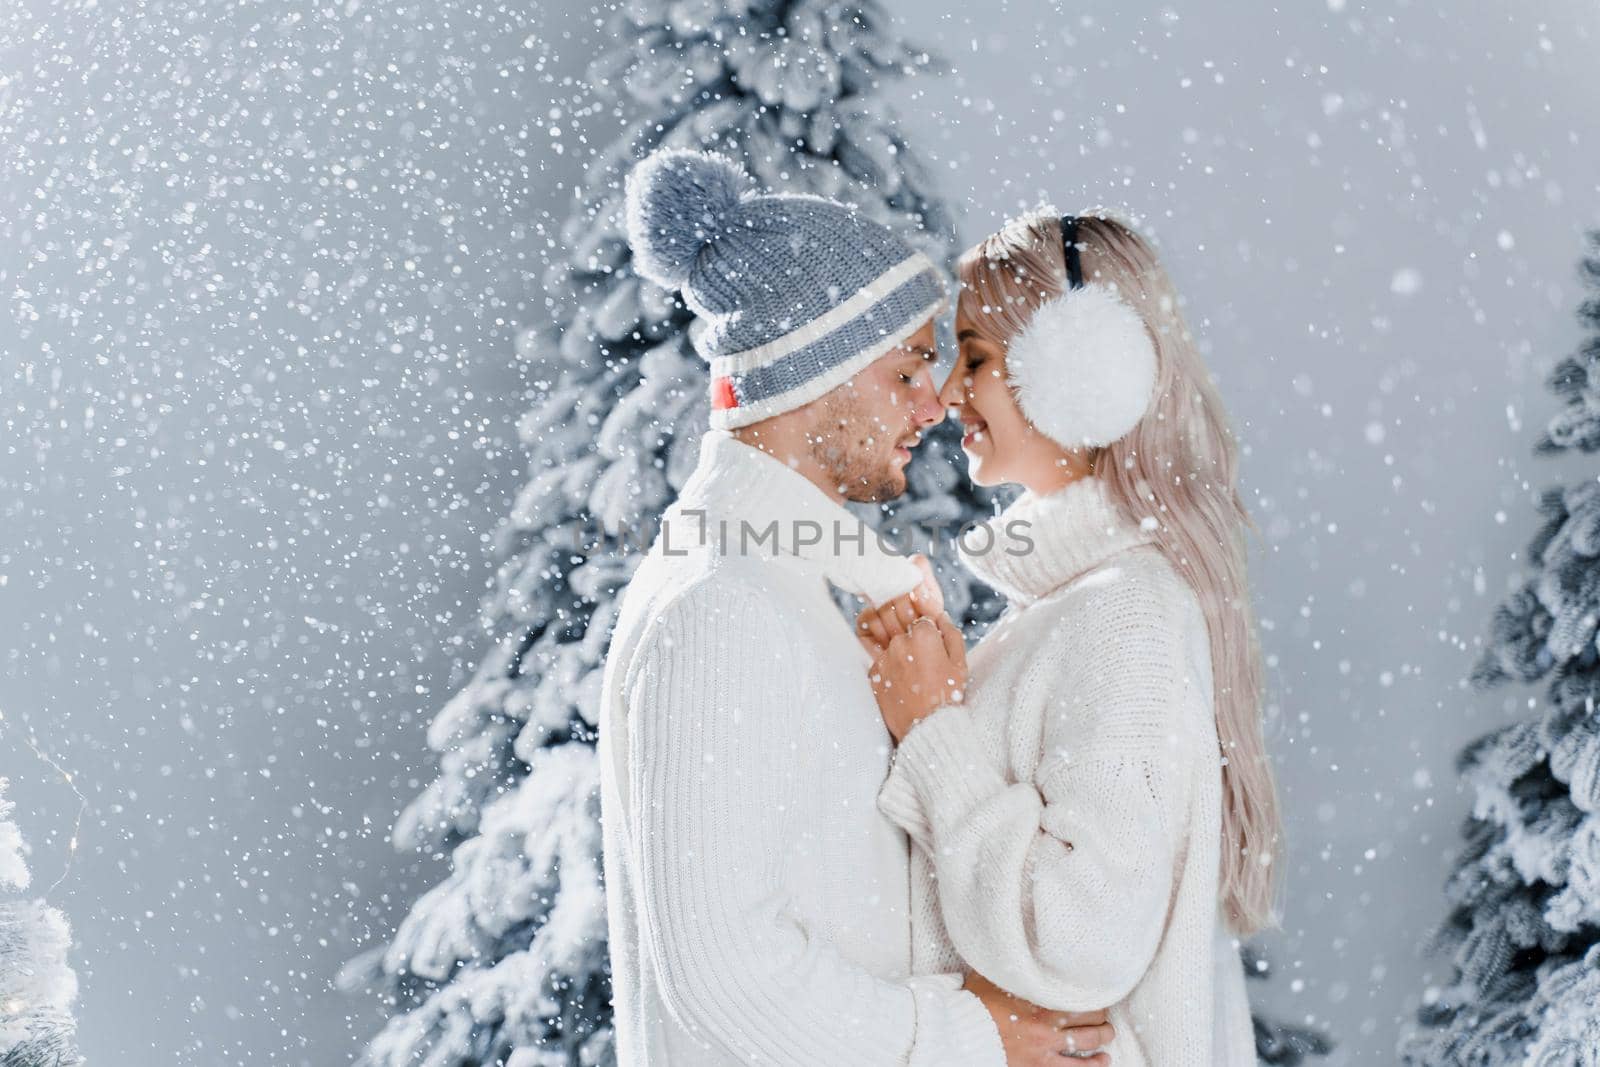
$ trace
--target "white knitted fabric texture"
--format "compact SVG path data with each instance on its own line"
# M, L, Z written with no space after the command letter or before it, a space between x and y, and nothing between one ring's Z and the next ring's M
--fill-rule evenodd
M949 967L958 959L1008 990L1049 1008L1083 1010L1110 1007L1118 1035L1110 1051L1116 1067L1219 1067L1255 1063L1252 1029L1238 950L1223 923L1218 902L1221 780L1206 622L1192 590L1138 526L1118 517L1099 479L1087 478L1045 498L1027 494L994 521L996 550L966 558L972 570L1012 600L1007 614L973 650L967 703L940 709L911 728L897 750L878 804L913 837L914 966ZM1004 531L1017 519L1029 520L1033 552L1007 555Z
M867 658L827 591L830 583L884 599L914 587L921 573L904 558L876 555L871 535L836 552L831 535L797 555L727 554L694 547L684 531L747 520L758 529L775 520L785 531L797 520L854 528L860 522L795 471L718 430L703 438L700 464L666 518L678 526L669 556L658 541L626 590L606 663L600 722L601 801L618 1062L629 1067L818 1067L1006 1067L999 1035L987 1011L954 974L912 974L908 838L875 807L891 745L866 678Z

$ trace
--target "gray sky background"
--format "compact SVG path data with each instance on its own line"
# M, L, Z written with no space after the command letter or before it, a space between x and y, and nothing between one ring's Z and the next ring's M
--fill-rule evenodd
M542 217L563 215L580 156L570 110L585 59L601 46L587 3L482 12L445 5L393 14L149 3L136 21L105 4L68 15L33 0L0 17L1 82L0 373L0 629L0 772L13 777L39 885L75 924L84 1050L99 1064L326 1064L343 1060L380 1025L377 1006L329 990L338 963L386 931L441 873L437 860L395 856L382 840L396 812L433 773L421 731L479 654L474 609L491 571L483 542L521 482L515 328L536 312ZM1531 459L1530 447L1554 407L1542 371L1574 347L1582 229L1600 224L1595 62L1600 13L1576 0L1540 5L1149 5L899 0L890 7L951 69L890 90L912 139L962 207L969 242L1042 197L1067 210L1103 204L1133 216L1158 238L1247 447L1245 487L1263 534L1255 568L1291 841L1286 930L1275 942L1281 977L1262 1000L1333 1023L1343 1046L1333 1063L1385 1063L1438 962L1419 957L1468 803L1451 769L1461 743L1502 722L1528 693L1471 694L1459 687L1496 600L1517 577L1539 487L1593 470ZM72 773L89 806L68 868L77 799L29 742Z

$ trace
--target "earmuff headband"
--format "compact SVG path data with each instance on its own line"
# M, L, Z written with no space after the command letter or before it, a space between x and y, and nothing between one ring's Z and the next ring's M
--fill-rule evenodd
M1060 227L1062 235L1064 257L1069 289L1079 289L1084 285L1077 241L1077 217L1072 215L1063 215L1060 220Z
M1129 432L1143 416L1155 385L1156 355L1153 342L1138 313L1109 285L1085 282L1078 247L1080 218L1064 214L1060 219L1068 291L1043 303L1007 346L1007 374L1023 414L1040 431L1068 448L1106 446Z

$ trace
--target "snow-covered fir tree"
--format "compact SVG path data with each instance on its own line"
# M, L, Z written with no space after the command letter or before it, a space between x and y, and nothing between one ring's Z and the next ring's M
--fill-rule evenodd
M67 960L72 935L64 915L41 899L0 899L0 1063L7 1067L65 1067L81 1063L75 1044L75 1025L70 1008L77 995L77 979ZM0 892L11 898L26 892L31 880L22 836L13 818L13 804L6 798L7 780L0 777Z
M1534 714L1482 737L1463 750L1457 765L1475 793L1474 809L1465 824L1466 845L1445 889L1451 909L1437 936L1442 950L1454 952L1454 981L1445 988L1429 990L1418 1018L1422 1025L1404 1046L1406 1060L1417 1065L1592 1067L1600 1063L1600 709L1600 645L1600 480L1592 476L1571 486L1545 490L1538 501L1540 527L1527 548L1527 578L1494 612L1489 639L1469 678L1477 688L1548 680L1544 699ZM1563 403L1534 449L1538 455L1576 455L1600 452L1600 233L1594 233L1583 266L1591 293L1579 311L1590 335L1577 353L1554 366L1547 383Z
M1252 1017L1258 1062L1263 1067L1300 1067L1315 1057L1325 1056L1333 1050L1333 1042L1326 1031L1313 1026L1279 1022L1255 1011ZM1243 947L1241 957L1248 978L1258 981L1268 980L1272 969L1266 957L1257 946L1248 944Z
M437 715L427 739L440 758L439 776L407 807L393 833L397 847L450 854L451 873L417 900L391 943L352 959L339 978L346 990L375 985L387 996L393 1016L366 1049L366 1063L562 1067L610 1062L609 985L594 741L602 662L622 588L656 532L656 521L694 466L708 416L706 369L685 336L690 316L674 296L634 275L622 228L623 179L630 166L658 145L713 149L740 160L762 186L847 199L945 261L951 252L952 222L875 94L883 79L902 77L927 61L898 37L876 3L827 0L630 0L612 16L608 37L620 46L595 61L588 84L625 124L622 134L596 154L546 279L549 325L524 334L520 345L539 394L518 430L530 456L530 477L495 539L502 566L481 614L494 644L468 685ZM882 527L906 530L956 523L991 508L984 493L969 488L957 464L958 435L952 426L930 435L910 469L908 496L873 519ZM996 597L969 587L955 566L939 567L953 615L980 625L997 613Z

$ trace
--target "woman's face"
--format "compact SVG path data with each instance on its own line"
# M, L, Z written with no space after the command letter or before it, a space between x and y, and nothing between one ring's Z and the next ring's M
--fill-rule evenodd
M975 317L982 314L973 295L963 291L958 303L956 322L958 353L954 367L939 391L940 403L954 411L964 430L962 446L969 460L969 477L978 485L1019 483L1036 492L1051 492L1090 472L1089 459L1081 453L1068 451L1033 427L1020 410L1006 376L1005 347L978 334Z

